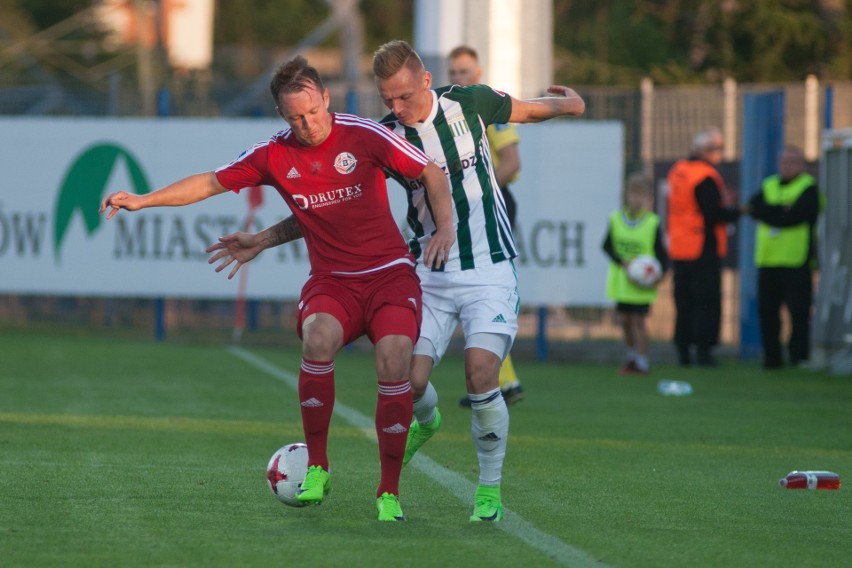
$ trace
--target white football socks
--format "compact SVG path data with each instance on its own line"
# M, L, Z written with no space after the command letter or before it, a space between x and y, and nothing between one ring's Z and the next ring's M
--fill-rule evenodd
M480 468L479 485L499 485L501 480L503 463L505 458L509 425L509 413L499 388L480 394L470 394L472 414L472 421L471 432L478 456Z
M413 414L419 424L423 425L431 423L435 418L435 409L438 403L438 393L429 381L423 396L419 399L413 402Z

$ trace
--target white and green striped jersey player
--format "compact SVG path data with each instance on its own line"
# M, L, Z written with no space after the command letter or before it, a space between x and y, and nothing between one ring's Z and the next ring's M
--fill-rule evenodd
M380 122L425 152L448 176L453 197L457 238L443 271L454 271L486 266L512 259L517 253L504 202L497 184L486 134L488 124L508 122L512 109L512 98L485 85L464 87L454 85L432 90L433 103L431 112L426 120L413 126L404 125L391 113ZM423 186L419 181L394 175L394 179L406 188L408 196L408 222L415 235L409 242L412 253L419 260L435 229L430 205Z

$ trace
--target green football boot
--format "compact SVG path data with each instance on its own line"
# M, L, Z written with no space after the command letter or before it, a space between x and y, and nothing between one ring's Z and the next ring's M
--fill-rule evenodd
M384 491L381 496L377 498L376 503L379 521L405 521L405 518L397 496Z
M330 474L320 466L317 465L308 467L308 471L296 495L297 500L303 503L310 504L321 504L325 496L329 494L330 490Z
M407 437L405 452L403 459L403 466L407 465L419 449L439 430L441 423L441 415L438 409L435 407L435 417L432 422L425 425L420 424L415 418L412 422Z
M479 485L475 494L475 505L473 513L470 518L470 522L499 522L503 517L503 508L500 495L500 485L494 486Z

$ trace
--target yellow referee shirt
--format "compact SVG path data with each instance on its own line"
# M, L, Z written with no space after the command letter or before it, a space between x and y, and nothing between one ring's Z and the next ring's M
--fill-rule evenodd
M498 152L505 147L510 145L519 143L520 140L515 126L509 122L505 124L492 124L487 127L486 134L490 148L494 169L496 170L499 164ZM519 171L509 181L510 184L518 179Z

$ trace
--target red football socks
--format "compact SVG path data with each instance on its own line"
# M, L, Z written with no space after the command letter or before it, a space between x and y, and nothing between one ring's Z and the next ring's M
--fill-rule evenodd
M412 393L409 380L398 382L378 382L378 397L376 409L376 428L379 449L381 470L381 479L377 491L377 497L386 492L399 496L399 481L408 432L412 417Z
M298 390L304 434L309 453L308 466L318 465L329 471L327 448L329 427L334 405L335 396L334 373L334 361L324 362L311 361L303 358L299 374Z

